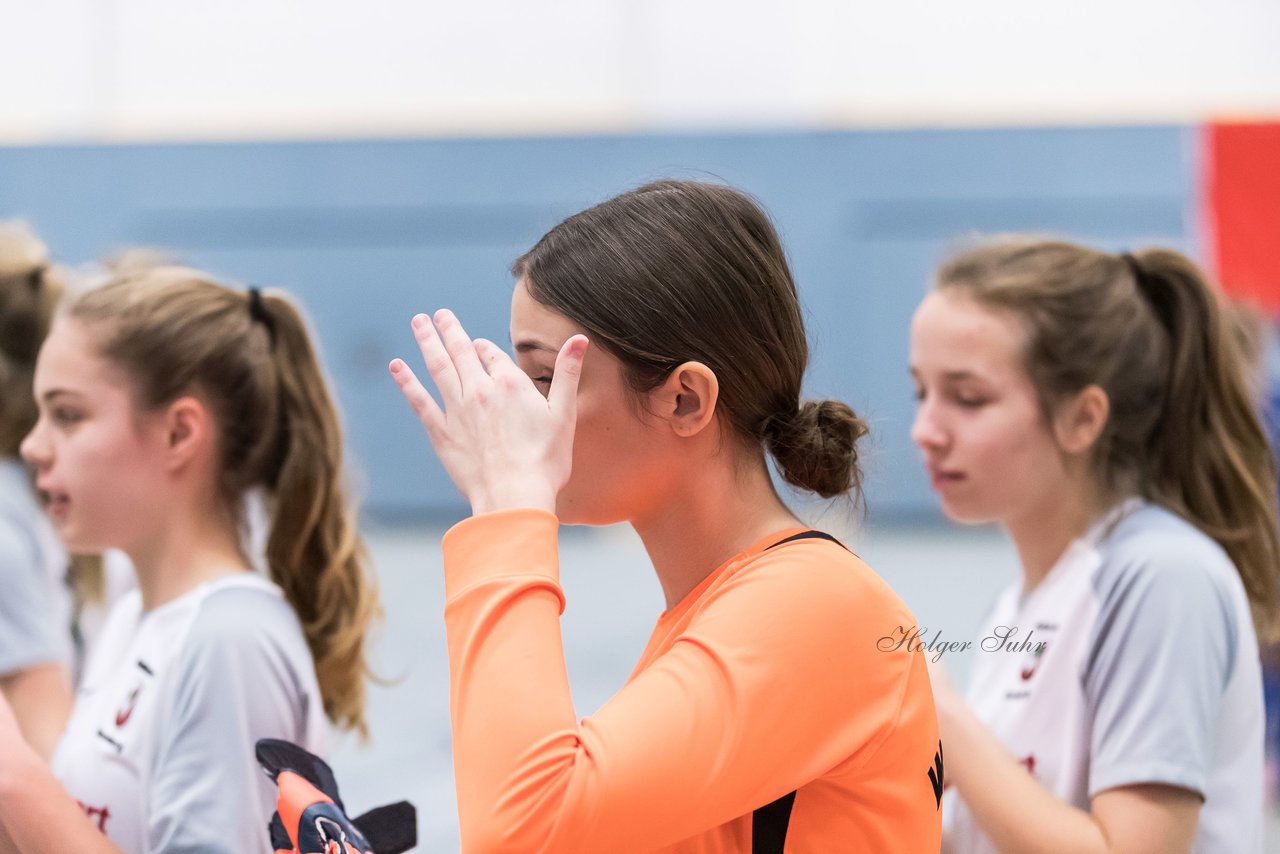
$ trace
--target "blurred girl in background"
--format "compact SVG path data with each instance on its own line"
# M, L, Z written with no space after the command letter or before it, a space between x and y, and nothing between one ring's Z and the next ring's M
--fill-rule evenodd
M12 708L21 732L37 753L49 758L71 708L71 690L66 666L70 663L67 608L58 607L66 598L60 589L67 567L67 557L39 507L31 475L18 457L19 443L35 423L37 415L32 386L37 354L47 332L63 287L51 267L46 247L24 223L13 221L0 223L0 692Z
M1218 296L1190 260L1163 248L1118 256L1063 242L1012 238L973 248L944 263L912 323L910 366L920 400L913 432L947 516L966 523L1000 522L1015 542L1023 572L988 615L966 700L937 671L934 682L948 778L959 797L944 850L954 852L1261 852L1263 711L1258 637L1275 638L1280 627L1280 539L1277 535L1275 469Z

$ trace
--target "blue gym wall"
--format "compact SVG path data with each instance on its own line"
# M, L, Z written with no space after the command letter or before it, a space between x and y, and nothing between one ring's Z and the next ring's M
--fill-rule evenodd
M0 216L28 218L60 259L75 264L134 245L168 248L185 261L240 282L287 288L302 297L315 326L344 411L357 487L368 513L386 518L458 517L463 507L385 371L390 357L416 355L407 324L412 313L447 306L457 311L473 334L505 341L511 262L562 217L647 179L668 176L721 178L758 196L776 220L794 267L814 343L808 394L843 398L869 419L875 432L867 455L868 503L876 519L936 518L935 503L907 435L914 403L906 369L908 321L936 261L969 233L1025 230L1052 232L1115 248L1160 242L1194 252L1195 128L1167 127L650 136L572 138L0 148Z

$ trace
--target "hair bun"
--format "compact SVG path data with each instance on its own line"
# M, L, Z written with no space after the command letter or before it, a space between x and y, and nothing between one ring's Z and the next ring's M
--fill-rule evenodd
M867 425L846 403L833 400L805 400L789 418L772 418L764 428L765 445L775 458L784 480L796 487L817 493L826 499L855 489L860 491L861 473L858 464L857 442L870 431Z

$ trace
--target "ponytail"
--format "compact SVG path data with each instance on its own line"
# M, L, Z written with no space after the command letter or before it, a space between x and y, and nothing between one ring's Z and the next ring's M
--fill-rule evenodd
M364 680L368 673L364 645L367 627L378 611L376 591L368 582L365 567L367 557L343 488L343 447L340 423L301 316L290 302L277 296L261 297L261 310L274 340L270 351L278 382L279 406L276 458L268 465L266 483L272 499L271 525L266 548L267 563L273 580L280 585L299 617L313 655L327 716L337 725L366 733Z
M301 314L287 298L227 288L188 268L153 267L122 275L77 299L68 310L72 317L92 324L101 354L126 369L142 407L159 407L194 389L207 399L218 426L219 486L230 519L238 518L245 494L256 486L266 489L271 520L265 552L268 571L296 612L313 656L326 715L335 725L364 733L365 632L379 610L363 546L343 484L343 442L338 416Z
M1147 446L1148 470L1144 479L1149 498L1175 510L1223 546L1238 569L1252 605L1259 636L1269 641L1280 639L1280 536L1277 532L1277 476L1274 458L1250 395L1243 357L1220 301L1195 265L1177 252L1153 248L1131 257L1140 292L1149 300L1157 320L1167 330L1171 344L1167 383L1158 429L1151 432Z

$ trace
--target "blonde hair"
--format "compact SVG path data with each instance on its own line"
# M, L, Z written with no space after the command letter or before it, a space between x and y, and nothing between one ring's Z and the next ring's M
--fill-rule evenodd
M238 519L246 490L261 486L267 494L271 520L265 555L270 574L296 611L313 655L326 714L335 725L364 732L364 680L369 673L365 655L365 634L379 608L364 549L344 487L342 435L338 415L303 319L295 305L283 296L263 294L256 300L249 292L229 288L192 269L155 267L120 276L72 301L67 315L88 325L101 355L124 368L131 379L139 407L150 410L194 391L207 401L219 427L219 485L229 511Z
M1193 262L1173 250L1154 248L1119 256L1061 241L1012 236L962 252L944 263L937 274L938 289L959 292L986 306L1012 313L1026 328L1025 367L1037 387L1045 414L1064 397L1095 383L1109 395L1110 415L1094 451L1098 474L1107 489L1136 492L1182 516L1220 544L1235 564L1247 591L1261 639L1280 639L1280 533L1277 529L1276 466L1249 391L1240 337L1231 325L1219 294Z
M63 291L62 283L51 273L47 248L25 223L16 220L0 222L0 456L17 456L22 439L35 424L37 413L33 390L34 369L39 349L49 329L56 305Z

